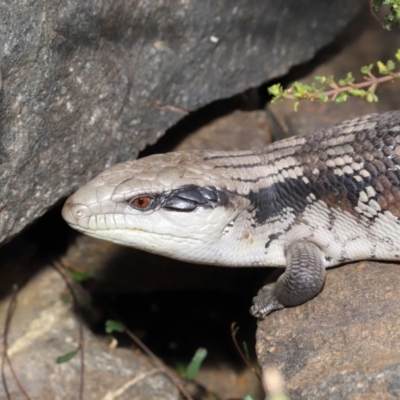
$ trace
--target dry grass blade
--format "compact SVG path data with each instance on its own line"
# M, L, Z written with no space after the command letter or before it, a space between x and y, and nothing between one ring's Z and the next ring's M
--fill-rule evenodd
M236 338L239 328L237 327L235 322L234 321L231 325L231 331L232 339L236 349L243 361L250 370L256 375L260 382L261 382L261 376L259 372L255 369L243 352L239 344L238 343Z
M81 368L80 374L79 397L78 395L79 400L83 400L84 387L85 381L84 377L85 375L84 348L84 334L82 321L78 317L77 319L79 330L79 335L78 348L80 356L80 360ZM70 292L73 299L74 304L78 309L78 301L77 296L74 289L72 281L69 275L65 272L64 268L60 262L54 261L52 265L55 270L61 275L65 282Z
M110 312L114 315L115 319L124 327L125 332L132 340L163 372L176 386L184 398L188 400L194 400L193 398L186 389L183 385L179 377L175 373L168 369L168 367L147 347L137 336L126 327L115 314L111 309Z

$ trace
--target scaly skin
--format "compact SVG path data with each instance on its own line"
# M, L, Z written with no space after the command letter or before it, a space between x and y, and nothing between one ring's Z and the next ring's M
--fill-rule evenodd
M64 206L63 216L72 227L92 236L185 261L225 266L278 266L287 268L275 286L263 288L255 299L252 314L261 318L276 309L301 303L315 296L322 288L326 268L350 261L368 259L399 260L400 253L400 111L372 114L342 123L307 136L298 136L274 143L262 149L236 152L202 151L180 152L156 155L117 165L105 171L70 197Z

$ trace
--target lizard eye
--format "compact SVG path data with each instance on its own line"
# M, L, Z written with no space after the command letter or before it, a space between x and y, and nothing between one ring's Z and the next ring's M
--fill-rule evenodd
M153 198L149 196L141 196L135 198L131 201L131 205L137 209L142 210L146 210L151 206Z

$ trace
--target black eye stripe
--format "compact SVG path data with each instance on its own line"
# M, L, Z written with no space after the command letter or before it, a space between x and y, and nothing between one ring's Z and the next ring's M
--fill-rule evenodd
M188 200L198 204L203 204L207 203L207 200L201 193L197 188L193 188L189 189L185 189L181 191L179 191L175 194L173 196L184 200Z
M187 212L193 211L199 208L214 208L218 206L226 206L229 202L229 192L213 187L202 187L191 185L182 187L166 192L158 194L141 194L129 200L128 203L131 207L141 211L156 210L162 208L172 211ZM151 198L151 202L148 207L142 208L135 206L134 201L141 197L147 197Z
M163 206L163 208L168 210L183 211L193 211L197 208L197 204L186 199L182 199L177 197L173 197L171 198L166 200L166 201Z
M198 190L206 200L214 202L216 202L218 201L218 197L216 193L213 191L209 189L205 188L199 188L199 190Z
M206 208L215 208L215 207L228 204L229 200L229 195L220 189L213 187L208 187L188 186L173 190L173 191L166 195L164 201L161 206L167 210L180 211L193 211L199 207Z

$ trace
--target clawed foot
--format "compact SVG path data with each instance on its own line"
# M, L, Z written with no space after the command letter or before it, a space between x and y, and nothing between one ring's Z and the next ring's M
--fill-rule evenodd
M274 290L275 284L270 284L263 287L258 291L257 296L253 298L253 305L250 310L250 313L255 317L261 319L265 318L268 314L275 310L281 309L285 307L277 299L274 294Z
M323 254L319 247L313 243L307 242L294 242L287 248L287 266L285 271L279 278L276 284L267 285L260 289L257 295L253 300L253 305L249 312L254 316L261 319L266 317L270 313L275 310L281 309L287 306L297 306L311 299L319 293L323 287L325 276L325 268L323 264Z

